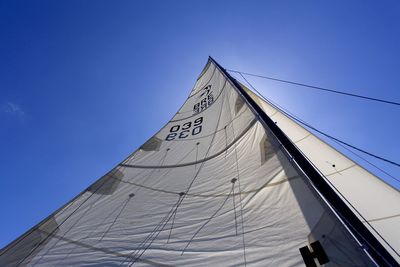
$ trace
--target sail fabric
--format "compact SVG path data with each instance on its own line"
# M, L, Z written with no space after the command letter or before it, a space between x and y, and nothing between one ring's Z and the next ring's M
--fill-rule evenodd
M270 131L261 124L224 74L213 61L209 60L184 104L170 121L156 134L125 160L66 205L6 247L0 251L0 266L180 266L306 266L299 249L319 241L329 260L324 266L374 266L373 262L299 170Z
M242 85L246 91L257 103L264 111L285 133L291 140L329 181L337 190L348 205L365 225L385 247L397 261L400 261L400 231L398 230L400 225L400 195L399 191L363 168L359 165L323 141L306 129L288 117L277 107L261 98L245 86Z

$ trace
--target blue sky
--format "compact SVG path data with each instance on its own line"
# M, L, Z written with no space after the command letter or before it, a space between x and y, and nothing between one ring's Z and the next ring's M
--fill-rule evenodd
M1 0L0 5L0 150L0 198L2 217L0 224L0 247L4 246L72 198L113 167L151 136L170 119L186 98L197 77L210 55L226 68L286 79L400 102L400 2L394 1L25 1ZM254 78L248 79L269 98L288 109L319 129L364 149L399 162L399 107L346 98ZM400 169L366 157L399 179ZM392 179L382 176L390 183L400 188Z

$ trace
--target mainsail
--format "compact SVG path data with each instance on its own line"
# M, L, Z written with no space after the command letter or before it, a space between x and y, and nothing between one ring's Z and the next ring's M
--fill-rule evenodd
M0 251L0 266L80 266L89 265L126 266L277 266L397 266L400 261L400 231L396 228L400 222L400 193L287 117L278 109L235 80L210 57L184 104L170 121L156 134L121 163L67 204ZM307 166L312 166L314 175L318 173L320 181L310 176ZM302 159L292 153L291 148L297 149ZM290 149L282 138L290 142Z

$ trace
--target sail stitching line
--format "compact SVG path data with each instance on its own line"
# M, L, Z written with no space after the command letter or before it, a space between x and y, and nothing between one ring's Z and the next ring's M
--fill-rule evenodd
M163 165L165 166L157 165L153 165L157 167L155 168L143 168L143 166L141 165L135 165L120 163L125 167L132 168L136 168L136 166L139 166L138 169L145 169L143 170L149 169L153 169L152 172L156 170L157 169L169 169L163 176L167 175L172 170L173 166L171 168L170 166L172 165ZM180 166L179 164L187 157L193 152L195 147L193 147L190 151L185 154L176 164L176 165ZM151 177L149 176L145 179L149 179ZM137 176L133 178L136 178L140 175L137 175ZM196 163L191 164L192 165Z
M96 251L111 255L118 257L129 257L129 255L128 254L124 254L116 251L108 250L110 249L96 247L79 241L74 240L54 234L49 233L49 232L38 229L38 231L47 235L51 235L51 237L53 237L57 239L60 239L65 242L78 246L89 249L89 250ZM168 265L151 261L152 260L141 260L145 263L150 264L156 266L170 266L172 265Z
M178 192L166 191L167 190L157 189L147 186L138 184L130 181L126 181L120 178L116 177L111 177L114 179L121 181L121 182L133 185L147 189L155 191L164 192L166 193L179 194ZM184 160L194 149L194 146L192 149L179 160L178 163ZM168 171L161 176L164 177L170 173L172 169L169 169ZM136 177L132 178L129 179L131 180L137 178L138 174ZM144 180L148 180L148 176L147 178ZM150 171L153 172L154 170Z
M64 241L68 243L74 244L94 251L102 252L106 254L113 255L117 257L127 257L133 259L135 259L128 255L130 254L126 254L115 251L111 251L111 250L105 248L101 248L89 245L85 243L78 241L59 236L55 234L52 234L51 236L58 239L62 239ZM159 263L144 259L141 259L142 262L155 265L156 266L170 266L172 265L168 265L160 263ZM247 233L251 233L270 227L270 225L268 225L246 232ZM232 237L232 235L223 235L225 236L221 236L215 237L215 239L219 239ZM50 233L39 229L38 230L38 231L45 234L49 234Z
M268 183L256 189L251 190L247 191L243 191L239 193L234 193L235 196L240 195L238 194L245 195L250 194L258 191L264 188L272 187L275 186L288 182L292 180L298 179L301 177L297 175L295 176L272 183ZM119 178L113 178L118 180L122 181L121 182L140 187L150 190L158 192L179 195L179 192L160 189L147 186L132 182L123 180ZM211 197L224 197L227 195L225 194L203 194L191 193L187 193L188 196L195 197L202 197L206 198Z
M130 254L119 253L121 252L114 251L108 250L110 249L96 247L76 240L74 240L64 237L59 236L55 234L50 235L56 239L60 239L68 243L75 244L75 245L83 247L93 251L104 252L102 253L113 255L117 257L127 257L133 259L135 259L128 255ZM170 265L163 264L161 263L157 263L149 260L143 259L139 260L145 263L152 264L153 264L157 266L172 266ZM262 230L266 228L271 227L271 225L266 225L268 226L263 226L256 229L247 231L246 233L253 233ZM216 240L220 239L233 237L233 235L221 235L223 236L219 236L212 238ZM49 234L50 233L39 229L38 231L45 234ZM201 237L200 240L202 240Z
M382 217L377 218L363 221L364 222L372 222L379 221L383 220L390 219L397 217L399 217L400 215L400 214L396 214L394 215Z
M357 166L356 164L353 164L347 167L336 171L328 174L325 174L326 178L327 177L331 176L335 174L340 174L342 172L350 169Z
M313 134L309 133L307 135L303 137L298 140L294 141L293 143L297 144L306 139L312 135Z
M271 118L279 113L278 112L276 109L275 109L273 113L270 115L268 116Z
M170 168L183 167L192 165L204 162L214 158L226 151L226 149L223 149L218 152L212 156L206 157L195 162L190 162L181 164L167 165L160 166L154 165L148 165L150 166L142 165L138 165L124 164L125 163L118 164L121 166L129 168L146 168L150 169L163 168ZM258 119L253 119L249 124L238 137L229 144L227 148L228 150L236 142L246 134L246 132L252 128L256 123Z
M126 181L117 177L112 177L112 178L120 181L126 183L134 185L136 185L137 184L129 181ZM185 154L178 162L179 163L185 159L194 149L194 146L190 151ZM152 169L145 179L147 182L151 176L151 175L155 170L156 169ZM161 176L164 177L169 174L172 170L173 169L166 170L168 171ZM141 175L141 173L132 178L128 178L131 180L133 180L137 178ZM144 186L146 185L142 185L138 187L147 188L151 188L146 186ZM160 191L162 191L161 189ZM177 192L176 194L178 194Z
M354 155L360 159L367 163L375 168L398 182L400 182L400 180L395 177L381 168L364 158L355 152L351 150L347 147L335 140L332 141L334 142L341 147L350 153ZM395 190L400 191L396 188L393 189L397 189Z

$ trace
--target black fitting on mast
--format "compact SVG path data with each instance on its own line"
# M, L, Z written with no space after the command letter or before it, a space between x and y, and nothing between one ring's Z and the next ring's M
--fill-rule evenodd
M366 227L328 183L296 146L292 142L286 135L257 104L236 80L220 65L210 56L208 59L214 63L232 84L236 91L248 105L257 118L264 123L271 131L309 179L314 187L321 193L326 200L335 210L340 211L338 215L358 241L365 246L368 253L379 266L400 266L399 264L385 248Z

